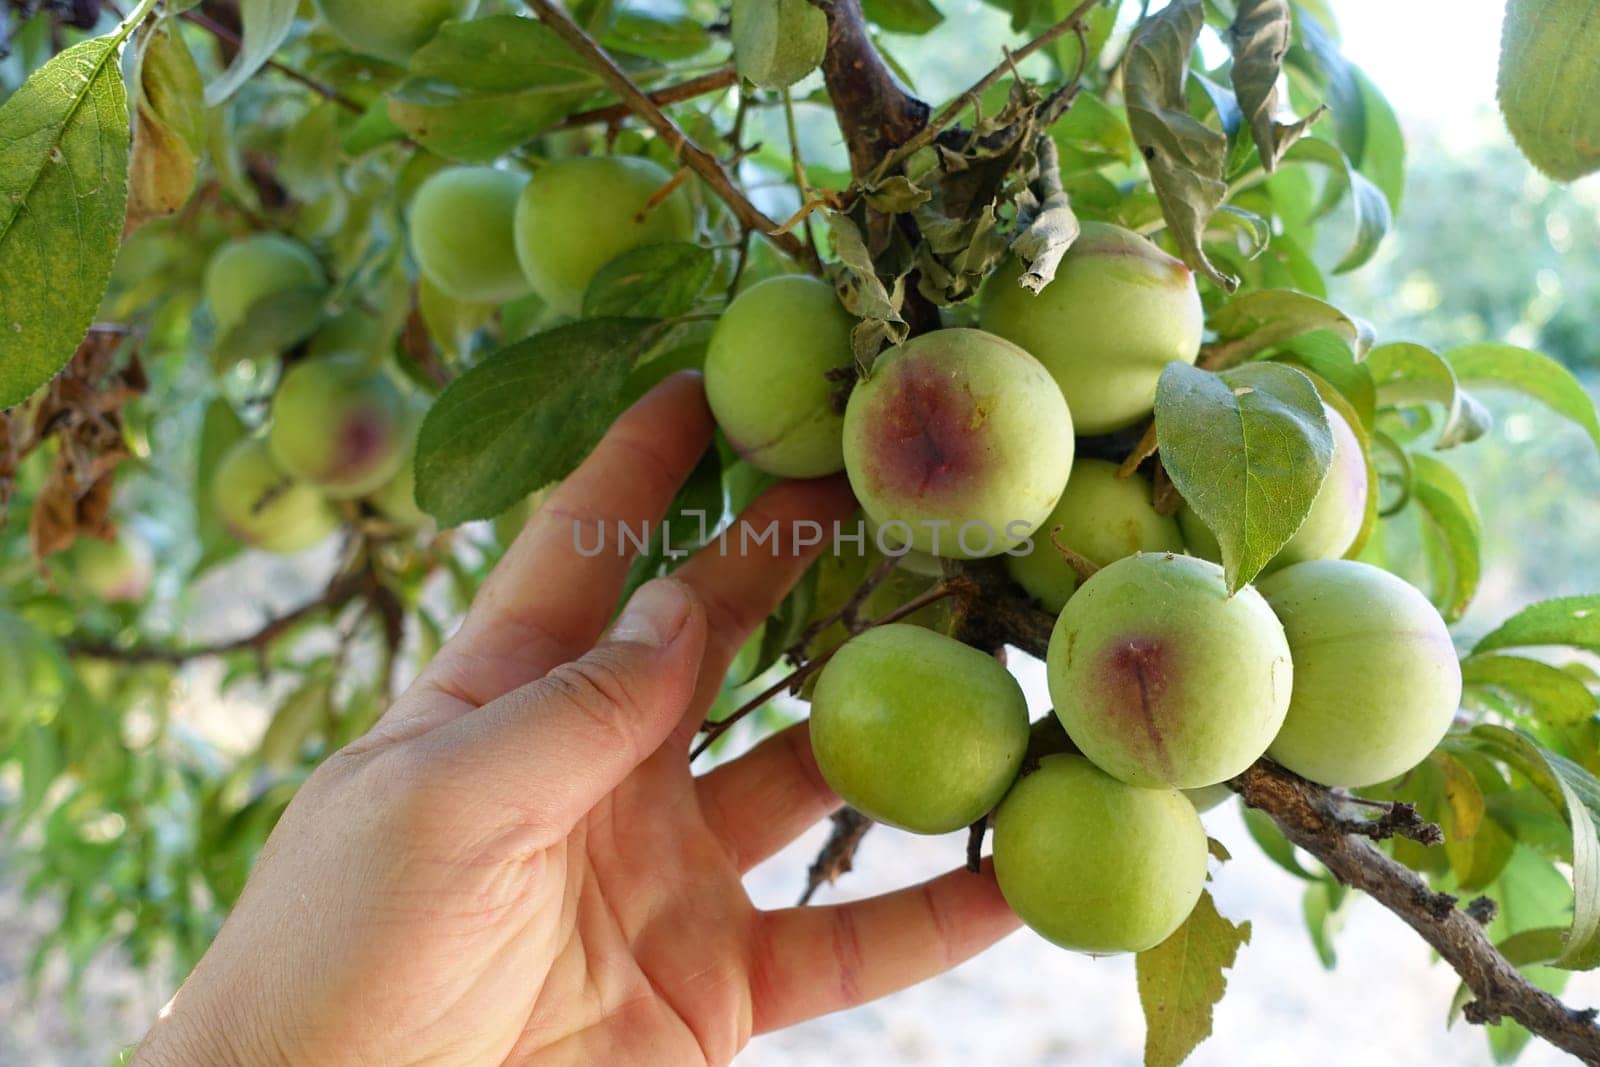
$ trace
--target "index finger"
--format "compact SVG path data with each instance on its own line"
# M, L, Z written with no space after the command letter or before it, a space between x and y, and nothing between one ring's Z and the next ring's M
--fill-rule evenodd
M713 424L698 373L674 373L625 412L581 465L552 494L526 526L480 590L460 630L439 653L420 681L477 707L542 676L557 665L579 657L597 640L610 618L636 552L630 539L621 535L624 525L642 539L645 528L660 519L710 442Z

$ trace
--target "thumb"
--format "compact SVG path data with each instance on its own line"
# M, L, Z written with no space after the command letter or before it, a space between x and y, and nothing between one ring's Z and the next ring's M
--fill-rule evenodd
M684 715L695 693L706 636L705 610L686 584L666 577L649 582L639 588L593 650L466 716L459 724L470 731L474 770L489 782L505 783L510 795L562 835L659 747Z

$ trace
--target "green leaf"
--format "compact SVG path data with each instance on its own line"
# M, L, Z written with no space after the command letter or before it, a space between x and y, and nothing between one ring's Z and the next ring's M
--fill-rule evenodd
M1197 905L1182 927L1161 945L1137 954L1136 963L1138 989L1147 1027L1144 1062L1147 1067L1177 1067L1212 1033L1213 1009L1227 991L1225 972L1233 967L1240 947L1250 941L1251 923L1235 924L1218 913L1209 892L1203 892Z
M1541 402L1555 412L1582 427L1600 450L1600 422L1594 402L1580 381L1562 364L1540 353L1508 344L1485 342L1461 346L1446 352L1443 357L1462 384L1496 385L1518 391Z
M215 398L207 405L196 445L196 472L193 495L197 537L202 553L196 569L200 571L239 552L240 544L227 530L212 504L212 486L217 466L233 445L248 435L248 430L226 398Z
M1175 0L1169 6L1142 21L1133 32L1124 66L1124 86L1129 126L1142 153L1171 236L1185 262L1230 292L1238 286L1238 278L1221 273L1208 259L1201 245L1208 223L1226 195L1225 171L1228 149L1227 136L1189 115L1185 88L1191 54L1205 18L1201 0Z
M287 38L293 26L298 6L298 0L241 0L238 6L242 24L242 45L229 68L206 88L205 100L207 107L216 107L228 99L267 62Z
M1361 69L1352 65L1351 72L1359 92L1363 108L1363 140L1361 150L1354 158L1359 172L1373 183L1383 194L1392 214L1399 215L1404 190L1406 155L1404 136L1395 113L1382 92Z
M1542 661L1516 656L1476 654L1467 657L1462 664L1463 685L1488 687L1504 694L1542 723L1564 725L1580 722L1600 712L1600 702L1583 682L1569 673Z
M1467 487L1450 467L1428 455L1412 454L1412 495L1430 520L1430 527L1440 540L1443 553L1444 572L1437 575L1440 592L1438 607L1448 622L1456 621L1463 615L1475 595L1481 574L1480 530L1478 516Z
M633 249L609 262L597 272L588 287L582 304L585 318L620 317L667 319L689 312L709 281L715 267L715 256L710 250L691 243L665 242Z
M614 13L600 42L609 50L667 62L679 61L696 56L711 46L713 37L699 20L682 13L658 13L639 8L629 8Z
M1330 876L1324 876L1306 885L1302 900L1302 912L1315 951L1325 969L1332 970L1337 964L1335 939L1343 924L1344 914L1343 905L1350 898L1347 889Z
M266 769L278 772L290 770L300 763L306 743L327 723L331 710L332 685L329 680L319 678L308 682L285 698L273 715L258 745L257 757Z
M1475 440L1487 432L1492 423L1489 413L1460 386L1451 364L1432 350L1421 345L1403 342L1378 346L1369 353L1367 363L1376 386L1378 403L1384 406L1439 404L1446 410L1435 448L1444 449Z
M1303 524L1332 460L1333 438L1321 400L1312 382L1299 370L1277 363L1253 363L1219 375L1174 362L1165 369L1156 387L1155 420L1162 461L1178 492L1220 542L1230 592L1235 592L1256 576Z
M1277 121L1280 107L1277 85L1290 38L1291 22L1287 0L1240 0L1235 18L1228 35L1233 55L1230 77L1239 106L1247 121L1264 169L1269 173L1275 170L1283 154L1321 114L1322 108L1298 121L1286 124Z
M1497 94L1507 126L1526 157L1543 172L1558 180L1573 181L1600 168L1600 111L1593 104L1600 95L1600 33L1596 29L1594 0L1508 0L1502 32Z
M1569 646L1600 654L1600 594L1550 599L1536 603L1524 609L1478 641L1473 650L1473 654L1502 649L1547 646Z
M1243 808L1242 812L1248 833L1267 857L1287 872L1308 881L1316 880L1319 875L1309 870L1300 862L1293 844L1287 840L1273 819L1258 809Z
M416 501L445 527L501 514L533 491L567 475L587 455L619 413L623 385L653 325L649 320L607 318L588 320L550 330L496 353L453 382L436 401L419 434L416 474Z
M733 0L731 12L731 32L735 61L740 75L760 88L783 89L801 80L821 64L827 46L828 30L826 13L806 0Z
M861 7L866 18L880 28L888 32L918 35L925 34L940 24L945 16L928 0L863 0Z
M521 145L590 102L605 88L597 72L550 29L534 19L502 15L445 24L438 35L413 54L406 78L389 93L389 115L396 125L430 150L456 161L486 163Z
M1371 346L1371 327L1356 321L1331 304L1297 291L1284 289L1257 290L1231 299L1211 315L1208 325L1218 336L1211 348L1211 359L1222 359L1222 365L1232 365L1274 346L1312 332L1325 331L1342 338L1358 363Z
M327 320L327 292L323 286L307 286L273 293L252 306L243 319L217 338L212 354L214 367L224 368L240 360L270 356L285 351L312 336Z
M1525 735L1496 725L1485 724L1474 727L1466 737L1483 751L1519 771L1566 813L1573 840L1572 883L1574 895L1574 913L1562 953L1554 965L1571 970L1588 970L1600 965L1600 842L1594 820L1600 817L1600 781L1577 764L1545 749Z
M1334 273L1344 273L1357 268L1369 261L1393 225L1393 210L1383 191L1353 166L1343 150L1330 142L1308 136L1297 141L1284 155L1284 161L1319 163L1328 169L1328 180L1316 216L1323 217L1348 195L1352 211L1353 232L1349 248L1334 269Z
M128 106L117 61L118 38L104 36L72 46L40 68L0 106L0 409L22 401L63 367L85 335L107 287L117 253L125 215L130 134Z

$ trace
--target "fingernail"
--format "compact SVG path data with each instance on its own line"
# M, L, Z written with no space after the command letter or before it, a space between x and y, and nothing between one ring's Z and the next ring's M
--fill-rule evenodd
M637 590L607 634L610 641L638 644L653 647L666 647L674 641L685 625L691 610L690 596L682 583L672 579L657 579L647 583Z

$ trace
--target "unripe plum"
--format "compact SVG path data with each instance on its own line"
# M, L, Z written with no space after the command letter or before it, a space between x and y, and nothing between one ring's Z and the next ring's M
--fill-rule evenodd
M518 259L533 289L553 310L570 315L578 314L589 283L602 266L633 248L656 243L691 240L694 232L692 205L681 186L653 205L648 202L666 186L673 175L649 159L627 156L573 158L554 162L537 171L522 192L516 209L515 238Z
M1166 365L1176 361L1192 364L1197 358L1204 328L1204 313L1192 272L1181 262L1138 234L1112 224L1084 221L1081 234L1063 258L1053 280L1036 295L1018 285L1022 266L1011 259L989 278L981 295L980 326L1026 348L1050 370L1064 392L1079 434L1101 434L1127 427L1152 413L1157 380Z
M1329 786L1361 787L1378 783L1404 773L1422 761L1444 737L1459 707L1462 688L1460 663L1444 621L1430 602L1410 584L1382 569L1356 561L1320 559L1289 566L1261 581L1260 589L1283 624L1295 663L1292 700L1283 727L1267 752L1270 757L1301 776Z
M285 472L335 498L359 497L371 493L395 476L405 459L410 430L410 417L404 397L389 377L369 369L360 358L341 355L299 363L288 372L279 386L272 405L273 424L268 438L274 459Z
M1075 446L1072 419L1065 401L1046 369L1024 350L994 335L971 329L945 329L919 336L880 355L869 376L854 388L845 414L844 455L850 483L868 516L887 534L920 551L951 558L994 556L1020 544L1054 508L1071 472Z
M219 330L224 333L243 321L254 306L267 298L290 290L319 287L327 284L322 266L311 251L297 241L276 233L263 233L226 244L213 254L206 268L203 281L204 295Z
M410 205L409 226L412 249L421 271L440 291L458 301L480 304L502 304L528 295L532 290L516 256L515 218L518 199L528 180L526 175L494 168L461 166L439 171L424 182Z
M1012 788L995 815L993 849L996 878L1009 907L1036 933L1065 948L1095 954L1139 952L1162 943L1182 925L1202 895L1207 871L1208 841L1193 804L1174 788L1137 788L1118 781L1078 755L1050 755Z
M319 16L340 39L353 50L403 65L415 51L434 36L445 21L470 18L478 6L478 0L313 0Z
M424 524L429 517L415 501L414 463L408 458L394 476L369 497L369 503L382 515L397 526L406 529L414 529Z
M1327 475L1316 495L1302 525L1266 566L1265 572L1307 560L1340 558L1351 549L1364 524L1368 499L1368 468L1361 444L1346 419L1335 409L1325 404L1324 409L1333 433L1334 447ZM1178 515L1184 540L1191 553L1214 562L1221 562L1221 550L1214 533L1186 506Z
M991 656L933 631L904 623L871 628L840 648L822 671L812 697L811 740L821 775L842 799L872 819L915 832L937 834L963 829L997 805L1015 777L1027 745L1029 729L1026 701L1017 681Z
M1263 754L1282 726L1295 673L1283 629L1262 596L1248 585L1230 598L1221 566L1189 556L1141 554L1114 562L1087 580L1060 613L1047 653L1048 686L1060 721L1079 750L1108 774L1132 785L1200 788L1235 777Z
M1065 546L1099 567L1139 552L1182 552L1184 543L1175 517L1159 514L1152 502L1152 489L1148 480L1136 474L1124 479L1118 476L1118 464L1087 457L1076 462L1061 499L1034 536L1031 553L1006 557L1010 577L1052 613L1059 612L1079 585L1078 573L1055 547L1051 533Z
M1236 795L1226 783L1219 783L1197 789L1183 791L1185 796L1193 805L1198 813L1205 814L1218 807Z
M383 326L375 316L357 308L350 308L329 320L308 342L306 353L309 358L321 358L341 353L375 354L384 346Z
M827 374L852 362L850 336L854 323L827 283L806 275L784 275L764 280L735 297L718 322L705 356L705 391L716 420L738 454L758 469L786 478L815 478L843 469L843 414L834 408L834 395L840 385Z
M81 536L64 556L66 582L71 586L104 603L126 603L141 601L149 591L152 578L152 560L144 544L124 534L110 540Z
M274 461L264 439L248 439L237 443L217 465L211 488L213 506L226 528L237 540L275 553L295 553L319 543L339 526L339 516L319 491L291 479Z

